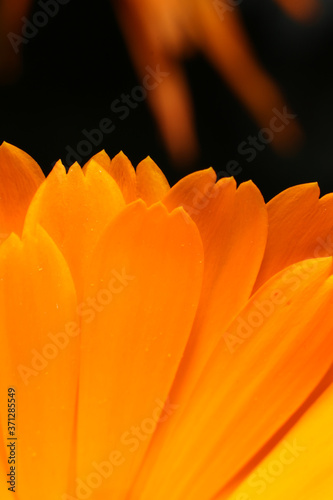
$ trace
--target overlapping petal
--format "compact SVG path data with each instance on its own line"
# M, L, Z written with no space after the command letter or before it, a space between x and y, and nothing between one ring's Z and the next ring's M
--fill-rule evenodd
M82 170L85 174L91 162L95 162L110 174L117 183L123 195L125 202L129 203L137 199L136 174L133 165L125 154L121 151L111 160L104 150L103 150L92 157L84 166Z
M118 499L247 500L254 483L272 500L286 495L327 498L333 488L329 472L333 456L333 438L327 412L332 412L332 311L333 287L331 245L333 207L331 194L319 200L316 185L298 186L280 194L266 206L258 189L250 182L237 187L234 179L217 179L212 169L191 174L170 189L164 175L150 157L140 162L136 171L122 152L111 161L104 151L92 158L82 170L76 163L67 174L59 161L43 184L38 165L18 150L3 146L6 197L2 195L4 224L21 229L27 212L22 239L14 233L0 246L0 386L2 394L14 385L20 408L16 421L20 439L20 476L17 499L54 499L71 500L85 497L93 500ZM312 451L301 453L271 489L262 481L261 470L277 470L277 463L302 447ZM1 437L0 471L6 471L6 407L0 407ZM24 195L12 219L6 215L19 193ZM12 162L22 177L11 180L8 167ZM308 471L307 482L301 483L304 470ZM313 462L313 453L321 459Z
M136 170L137 182L137 196L145 201L149 205L161 200L168 192L170 188L169 184L163 173L156 164L150 157L148 157L139 163Z
M255 289L276 273L291 264L308 258L325 257L333 254L333 194L329 194L319 199L319 186L315 183L292 187L284 191L271 200L267 205L269 228L266 250L256 283Z
M138 199L144 200L148 206L159 201L166 195L170 188L168 181L161 170L152 159L148 157L141 161L135 170L132 164L126 155L122 152L118 153L111 161L104 151L96 155L83 167L84 173L92 161L96 162L102 167L114 178L122 192L125 202L129 203Z
M81 294L87 265L94 247L107 224L124 208L125 204L122 194L118 186L111 176L107 174L97 162L91 161L84 175L79 165L74 163L67 175L63 165L59 161L38 191L32 201L27 214L26 225L27 230L39 224L46 230L63 253L70 268L79 293Z
M278 500L282 498L301 498L305 500L321 499L326 500L331 498L333 490L333 477L332 473L333 453L333 428L332 424L333 406L333 387L332 385L308 411L296 425L260 464L231 496L229 500L247 500L262 497L263 493L265 500Z
M17 496L12 494L12 498L29 499L32 493L35 500L57 500L67 488L73 473L73 454L75 419L75 405L77 392L79 360L78 351L79 328L76 311L77 302L75 288L66 262L54 243L42 228L38 228L34 234L27 233L22 241L14 233L0 246L0 387L3 399L0 409L2 437L6 444L6 458L9 443L7 429L7 395L9 387L15 387L16 411L15 419L16 475ZM2 489L1 498L6 498ZM8 472L7 459L5 466Z
M180 205L185 208L197 225L204 245L205 260L204 279L200 304L189 345L183 364L184 382L178 381L175 391L179 391L182 384L187 392L199 375L204 365L228 324L246 303L249 297L259 269L266 244L267 226L267 217L265 204L259 190L251 183L242 184L237 190L234 178L225 178L215 184L216 175L212 168L188 176L173 187L162 201L170 209Z
M0 244L12 231L20 235L22 230L25 216L29 205L34 194L44 179L44 175L37 163L27 154L21 150L5 142L0 147L0 174L1 178L0 189Z
M211 499L231 480L238 470L242 468L292 415L321 380L332 362L332 318L333 280L330 276L332 261L328 259L306 261L281 273L262 287L231 325L225 333L208 364L190 400L173 430L171 439L163 444L163 450L154 449L148 456L147 467L143 469L133 495L133 500L139 492L142 499L151 499L153 494L164 500L172 487L172 498Z
M110 174L116 181L122 192L126 203L129 203L137 199L136 174L132 164L125 154L120 152L111 160L109 168L106 169Z
M127 208L109 225L96 249L88 272L84 300L79 306L82 319L82 345L80 365L80 387L78 411L78 476L82 481L95 471L95 464L116 461L112 472L93 493L92 499L102 499L111 495L115 500L124 498L152 437L160 414L162 419L168 418L173 401L168 401L168 395L190 333L201 291L203 256L201 240L195 225L181 208L169 214L163 205L157 204L148 209L142 201L138 201ZM167 409L162 412L165 403Z
M224 179L215 184L216 175L211 168L188 176L172 188L162 202L170 209L181 204L197 224L204 245L205 265L202 293L193 329L174 385L171 391L171 398L181 404L181 408L166 425L160 428L152 444L145 471L149 471L160 449L168 446L189 398L213 350L222 337L227 326L247 302L257 275L266 244L267 220L265 205L261 195L252 183L243 184L237 191L234 179Z

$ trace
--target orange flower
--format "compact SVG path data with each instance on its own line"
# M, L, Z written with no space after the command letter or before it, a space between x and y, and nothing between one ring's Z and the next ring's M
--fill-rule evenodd
M2 401L0 408L2 434L1 459L1 499L40 500L106 500L176 500L251 499L264 492L264 499L329 499L333 491L331 467L333 455L332 406L332 313L333 283L331 273L333 199L331 194L320 199L317 184L292 187L265 205L260 192L250 181L237 187L232 177L217 181L213 169L193 173L171 188L152 159L144 159L135 170L122 152L111 160L103 151L94 157L82 169L75 163L67 173L59 160L46 181L34 159L5 142L0 148L0 233L4 236L0 248L0 374Z

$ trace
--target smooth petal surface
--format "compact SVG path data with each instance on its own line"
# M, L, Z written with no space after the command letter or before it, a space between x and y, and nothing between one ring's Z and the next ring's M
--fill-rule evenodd
M289 496L328 499L333 487L330 473L333 457L333 436L327 412L332 412L333 342L332 338L333 296L332 253L333 194L320 199L317 185L298 186L280 194L266 206L258 189L249 181L237 188L234 179L224 178L217 183L213 169L193 173L170 189L164 175L148 156L135 170L123 152L111 161L104 151L92 158L82 169L75 163L67 175L60 161L34 195L27 213L22 237L13 233L0 245L0 389L3 394L15 386L17 405L16 427L19 464L16 500L37 499L146 500L246 500L264 492L268 500ZM4 500L9 500L6 482L8 446L7 405L0 409L0 469ZM281 470L281 457L295 468L273 482L261 473ZM28 165L19 151L18 169L24 172ZM39 176L33 164L27 169ZM305 470L307 482L301 482Z
M152 498L153 493L159 499L170 498L177 500L185 497L190 500L200 498L209 500L245 465L290 417L303 402L323 377L332 362L332 320L333 278L329 276L331 272L331 258L303 262L281 273L260 289L237 318L228 328L208 364L169 441L165 443L160 453L154 449L154 456L150 457L150 470L144 469L133 492L133 500L139 492L143 500Z
M136 186L136 175L134 167L126 155L122 151L110 160L109 156L103 151L93 157L90 161L94 160L110 174L117 183L123 195L125 202L129 203L137 199ZM88 162L83 168L84 172L90 162Z
M293 263L309 258L329 256L333 254L333 194L329 194L319 199L319 186L315 183L292 187L284 191L271 200L267 205L269 229L265 254L255 286L255 290L268 279L282 269Z
M111 162L110 158L105 151L104 149L96 154L90 159L88 161L82 168L83 173L86 175L88 167L93 163L96 163L107 171L109 171Z
M129 203L137 199L136 174L133 165L124 153L120 151L111 161L110 166L107 170L111 176L115 179L123 194L126 203Z
M145 201L148 206L161 200L167 194L170 189L169 183L163 173L156 164L150 157L148 157L139 163L136 170L137 184L137 196Z
M0 407L1 425L4 439L7 446L7 399L8 387L15 387L16 409L16 478L17 498L24 500L32 497L36 500L59 500L61 494L67 489L73 470L74 421L78 379L78 344L79 330L76 312L77 301L74 285L67 265L57 247L44 230L38 228L35 235L27 234L22 241L14 233L0 247L0 385L4 400ZM8 456L8 447L4 455ZM5 466L8 473L8 462ZM1 498L6 498L1 492Z
M79 293L82 293L84 278L86 267L94 247L106 226L126 205L117 183L96 162L92 161L87 168L85 176L78 164L74 164L67 174L61 162L57 163L45 182L38 191L33 199L27 215L26 224L27 229L34 227L37 223L43 226L58 246L67 260Z
M94 161L104 168L113 178L117 183L123 195L124 199L127 204L139 198L145 201L148 206L161 200L170 189L169 183L161 170L152 159L148 157L141 161L135 170L132 164L126 155L122 152L118 153L111 161L104 151L94 156L83 168L84 173L91 161Z
M22 230L25 216L30 202L37 189L44 179L44 175L37 163L27 154L14 146L4 142L0 147L0 176L1 180L0 187L0 244L12 231L20 235Z
M228 324L246 303L249 297L259 269L265 248L267 232L267 216L264 201L258 189L251 183L242 184L236 191L235 179L225 178L215 184L216 175L212 168L188 176L173 187L162 202L170 209L180 205L184 207L198 226L204 246L205 258L204 280L201 300L184 365L184 384L187 392L199 375L204 365ZM180 390L180 379L176 390Z
M100 500L110 496L114 499L123 499L146 451L160 416L165 420L179 408L167 397L191 330L201 290L203 259L202 244L197 228L182 209L177 209L170 215L162 204L157 204L148 209L141 200L132 204L109 225L95 251L89 269L84 301L80 306L82 321L82 340L78 436L78 477L84 481L95 469L94 463L116 462L111 473L91 494L91 500ZM166 410L161 412L165 402Z
M265 205L260 193L252 183L246 183L236 190L235 182L232 178L224 179L215 184L216 175L212 168L188 176L173 187L162 202L170 209L181 204L187 210L198 226L204 246L205 262L203 288L198 310L189 341L170 397L180 405L180 409L165 426L159 428L151 447L150 453L144 466L144 474L148 476L153 463L161 448L168 447L175 428L191 394L211 354L221 338L227 326L247 302L254 284L264 251L267 231L267 218Z
M311 500L316 499L331 500L333 490L333 476L332 472L333 456L333 428L332 424L333 406L333 386L331 386L312 407L276 447L231 496L229 500L248 500L262 497L266 500L279 500L283 498L300 498L304 500Z

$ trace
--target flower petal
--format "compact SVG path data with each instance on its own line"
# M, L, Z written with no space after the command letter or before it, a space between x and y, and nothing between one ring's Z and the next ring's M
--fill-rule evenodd
M106 170L117 183L122 193L126 203L130 203L137 199L136 184L136 176L134 168L132 164L125 154L121 151L111 160L104 150L98 153L89 160L82 169L84 173L93 160Z
M82 168L83 173L86 174L89 165L94 162L98 164L99 166L104 168L108 172L110 167L111 162L110 158L105 151L106 150L102 150L96 154L88 160L88 161Z
M126 203L129 203L139 198L143 199L148 206L161 200L167 193L170 189L169 183L161 170L152 159L148 157L140 162L135 171L130 161L123 152L118 153L111 161L106 153L103 151L93 157L83 168L84 173L91 161L95 161L101 166L114 178L122 192Z
M75 408L78 380L78 338L79 330L76 311L77 302L74 285L66 262L54 243L43 229L37 228L36 235L26 234L22 241L13 233L0 247L0 386L2 395L7 395L9 387L15 387L16 405L16 478L17 494L20 499L33 498L37 500L58 499L67 488L72 468ZM7 444L12 441L7 440L7 408L3 403L0 408L3 437Z
M136 174L133 165L127 157L122 151L110 160L109 156L103 150L94 156L83 168L84 173L91 161L95 161L109 173L117 183L122 192L125 202L129 203L137 199L136 188Z
M264 201L258 189L250 182L241 184L237 191L234 179L226 177L215 184L216 173L211 169L188 176L173 187L162 202L170 209L182 205L188 212L198 226L204 246L205 264L203 290L190 344L183 363L184 369L183 387L188 393L200 374L203 367L226 327L248 300L260 266L266 243L267 227L267 216ZM180 382L178 378L177 395L180 388Z
M161 200L167 194L170 189L169 183L163 173L156 164L149 156L139 163L136 169L137 185L137 196L145 201L148 206Z
M161 448L168 445L183 410L211 354L221 338L227 326L247 302L254 284L264 251L267 231L267 218L265 205L259 190L251 183L242 184L237 190L234 179L222 179L215 185L216 174L211 168L188 176L173 187L163 201L170 210L181 203L197 224L204 244L205 263L203 289L196 318L186 350L170 397L181 404L181 408L167 425L159 428L152 444L145 471L148 475L154 458Z
M157 204L148 209L141 200L130 205L110 224L97 247L90 268L84 302L79 306L82 319L82 345L78 437L78 477L84 481L95 469L95 464L116 461L111 477L104 480L93 498L101 499L111 495L113 499L122 498L127 490L147 448L167 397L192 327L201 289L203 259L202 244L196 227L181 208L169 215L163 204ZM164 412L162 418L167 418L169 409Z
M329 368L333 358L331 333L332 319L333 279L330 275L332 263L329 258L302 262L279 274L262 287L228 329L210 360L190 400L173 430L172 440L163 443L163 449L148 456L150 468L146 467L133 493L133 500L140 490L142 500L152 498L152 491L157 498L168 498L167 493L172 488L172 499L211 499L261 448L290 417L314 389Z
M54 240L64 255L69 265L78 291L82 290L86 266L94 247L107 224L123 209L125 205L121 192L116 183L96 162L91 161L84 176L79 165L75 164L71 167L67 175L62 163L58 162L51 173L36 194L27 213L26 228L32 227L37 223L41 224Z
M333 428L332 424L333 406L333 386L331 385L311 408L305 413L301 419L265 459L228 499L233 500L245 500L254 499L265 493L264 500L279 500L283 498L302 498L302 500L325 499L329 500L332 496L333 488L333 476L332 472L333 456Z
M0 147L0 175L1 179L0 190L0 244L12 231L20 235L23 227L25 215L31 200L35 192L44 179L44 175L37 163L27 154L21 150L5 142Z
M333 254L333 193L319 199L319 188L316 183L294 186L284 191L271 200L267 205L269 225L267 244L264 257L255 287L256 290L268 279L282 269L293 263L309 258L329 256Z
M136 188L136 174L133 165L124 153L120 151L111 161L110 168L106 169L115 180L120 188L123 194L126 203L129 203L137 199Z

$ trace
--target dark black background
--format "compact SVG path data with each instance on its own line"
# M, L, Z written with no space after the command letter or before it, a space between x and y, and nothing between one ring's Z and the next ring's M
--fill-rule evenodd
M23 72L18 82L0 86L1 117L0 122L0 141L5 140L23 149L36 159L46 174L59 157L66 163L67 147L75 149L84 136L81 131L96 128L103 117L112 119L116 127L112 133L104 135L104 141L92 150L91 155L104 148L111 157L122 149L135 165L149 154L165 172L171 184L189 171L180 171L172 164L146 102L141 102L123 122L109 109L112 101L139 84L109 0L82 1L72 0L60 8L59 13L26 44L20 48L23 59ZM258 58L280 86L293 110L298 116L306 135L305 144L295 155L287 157L278 156L268 145L250 164L237 151L238 145L250 135L258 135L258 128L246 110L225 83L201 55L184 62L190 83L195 110L196 122L201 151L200 157L190 166L191 170L213 166L216 171L223 170L230 159L239 161L243 171L237 177L238 183L251 178L258 185L267 200L289 185L318 180L322 193L333 191L333 73L332 62L333 36L333 2L323 0L324 14L312 25L300 25L286 17L272 0L244 0L241 5L244 25L252 39ZM36 1L30 17L41 8ZM82 165L90 155L82 159Z

